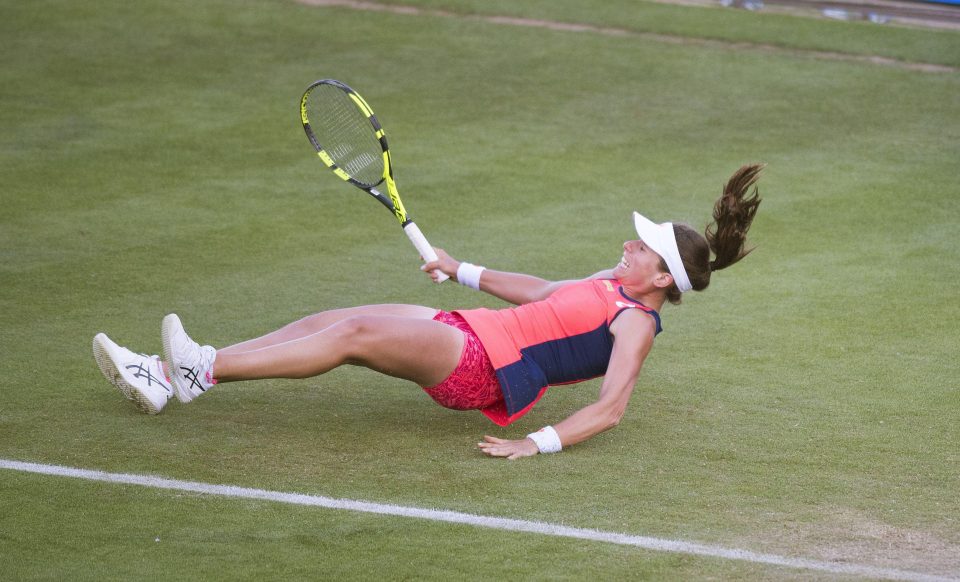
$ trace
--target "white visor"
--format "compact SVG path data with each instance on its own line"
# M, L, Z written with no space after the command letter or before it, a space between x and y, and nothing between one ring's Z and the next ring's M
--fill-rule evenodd
M681 258L676 241L672 223L656 224L635 211L633 214L636 231L641 240L653 251L663 258L673 279L679 291L684 292L691 290L692 288Z

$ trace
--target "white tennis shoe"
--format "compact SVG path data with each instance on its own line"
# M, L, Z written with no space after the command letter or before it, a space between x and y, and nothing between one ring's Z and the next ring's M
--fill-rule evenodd
M178 316L170 313L164 318L161 331L165 358L177 399L183 403L188 403L217 383L213 378L213 364L216 357L216 350L211 346L201 346L187 335Z
M151 356L135 353L128 349L120 346L103 333L98 333L93 340L93 354L100 370L106 379L112 384L143 413L154 415L159 413L174 394L174 389L166 379L162 369L160 357L156 355Z

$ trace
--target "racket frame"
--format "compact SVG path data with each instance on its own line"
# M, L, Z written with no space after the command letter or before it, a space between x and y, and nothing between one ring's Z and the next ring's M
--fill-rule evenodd
M371 107L357 92L343 82L333 79L321 79L310 84L301 97L300 104L301 121L308 139L315 149L321 161L336 175L345 181L365 191L387 208L396 217L404 231L425 262L437 261L437 255L416 224L408 214L399 195L393 173L393 165L388 142L384 131ZM343 91L366 118L371 126L382 150L384 170L380 181L375 184L366 184L354 178L336 163L317 138L311 127L307 112L307 106L311 92L320 85L330 85ZM436 269L435 274L439 284L450 277ZM377 187L386 184L386 196Z

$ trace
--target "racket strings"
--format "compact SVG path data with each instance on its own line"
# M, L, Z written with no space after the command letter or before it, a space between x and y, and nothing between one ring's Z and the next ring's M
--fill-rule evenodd
M343 90L329 85L321 85L316 88L307 103L310 125L318 141L334 162L339 167L355 180L369 186L375 186L383 180L384 167L382 147L370 121Z

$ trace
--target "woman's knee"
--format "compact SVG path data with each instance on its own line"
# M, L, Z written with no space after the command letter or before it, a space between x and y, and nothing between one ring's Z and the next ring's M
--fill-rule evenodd
M354 315L340 321L334 325L340 346L346 358L353 362L362 362L373 348L373 344L380 336L383 325L382 319L374 316L360 315Z

